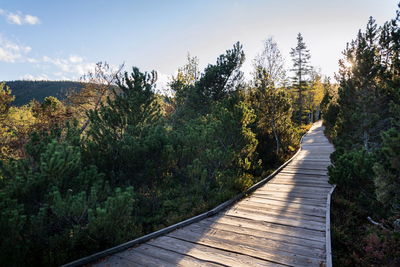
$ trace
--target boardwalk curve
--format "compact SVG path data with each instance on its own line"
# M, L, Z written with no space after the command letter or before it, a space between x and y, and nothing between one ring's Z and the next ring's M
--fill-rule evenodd
M178 229L171 231L164 231L162 235L154 233L154 239L146 238L148 241L131 248L122 251L121 247L115 248L118 252L97 262L93 266L253 266L332 266L331 260L330 237L330 196L334 187L328 183L327 168L330 163L329 155L334 151L333 147L324 136L322 122L316 122L302 140L302 148L293 159L266 183L261 186L248 196L234 203L228 207L212 216L204 214L197 218L189 220ZM111 248L107 254L113 253ZM71 265L78 265L78 261Z

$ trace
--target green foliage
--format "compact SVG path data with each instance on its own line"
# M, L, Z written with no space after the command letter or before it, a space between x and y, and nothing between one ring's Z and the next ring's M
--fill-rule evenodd
M127 236L134 237L138 232L132 212L135 205L135 195L132 188L116 188L112 191L104 180L104 175L97 172L96 166L86 166L82 161L80 147L72 144L77 141L71 138L71 133L66 134L67 138L56 139L57 133L41 138L37 135L32 138L27 150L29 154L26 159L3 161L0 170L2 177L0 200L1 206L0 233L3 239L0 256L1 262L12 262L16 265L34 264L58 265L72 258L80 257L104 247L114 245L124 241ZM16 248L20 248L19 253L15 253Z
M198 90L205 98L210 99L216 101L220 100L226 95L228 91L234 89L236 85L240 80L243 74L239 70L245 59L244 53L241 46L239 42L234 45L233 49L226 51L226 54L220 56L217 60L216 65L210 65L205 69L204 74L199 81L196 86Z
M0 121L3 120L7 113L11 105L15 98L12 94L11 96L11 91L7 85L6 87L4 83L0 83Z
M192 121L185 130L190 134L184 138L185 142L191 142L191 147L195 149L188 152L190 152L182 157L193 160L187 167L187 176L204 184L204 192L207 192L208 187L216 187L220 190L229 190L231 186L237 189L243 189L251 185L253 181L249 172L257 165L256 160L255 149L258 143L254 134L248 126L255 120L254 114L238 96L233 96L220 103L216 104L212 109L212 113L200 117ZM213 182L207 186L206 183Z
M329 83L326 83L326 88L325 93L321 102L321 109L323 120L324 126L326 126L325 130L325 134L330 140L335 139L336 135L336 131L335 126L338 115L340 108L337 102L338 95L337 92L337 88L333 86Z
M87 152L92 161L109 177L112 184L148 185L153 183L155 179L162 176L164 169L160 162L168 161L168 139L165 128L161 122L161 112L152 89L156 80L156 73L141 73L137 68L133 68L133 72L130 76L126 72L123 79L118 82L119 87L121 92L114 94L113 98L108 98L107 103L101 105L100 109L90 111L89 116L92 125L87 134Z
M337 196L338 200L334 201L333 212L349 214L349 219L334 219L333 228L335 261L342 266L371 266L379 265L390 266L399 262L398 245L398 233L393 232L394 220L398 219L400 206L399 159L400 126L398 122L400 117L400 86L399 41L400 31L398 25L400 13L398 11L396 19L386 22L382 27L378 27L373 18L369 19L365 32L360 31L356 39L349 44L344 52L345 58L340 63L338 95L333 91L327 91L323 101L324 123L327 127L326 132L335 144L336 151L331 157L333 164L329 169L330 181L337 184ZM383 230L371 224L366 219L367 215L383 223L388 230Z
M332 158L334 159L335 165L329 167L329 175L330 179L329 182L337 185L339 189L346 197L346 199L356 202L362 207L367 210L373 210L373 205L375 197L372 166L376 160L373 154L361 149L358 150L348 151L342 153L338 150L332 154Z
M374 180L376 188L377 199L384 205L393 212L400 214L400 141L400 131L396 130L393 128L383 133L383 146L381 151L379 154L381 158L380 162L376 162L373 169L375 175Z
M0 83L0 159L7 157L10 153L9 145L7 141L10 135L10 133L8 133L8 128L9 128L6 122L6 121L9 116L9 112L11 104L14 100L15 97L11 95L11 91L4 83Z
M215 65L209 64L204 71L200 78L192 88L187 98L187 104L190 109L197 112L207 112L212 102L221 100L227 96L232 91L236 90L242 79L243 74L239 69L245 60L245 56L241 45L238 41L231 50L227 50L225 54L219 56Z
M174 101L176 105L181 106L184 104L193 85L198 81L200 77L200 73L198 69L198 61L197 57L192 57L188 54L187 58L187 62L182 68L178 69L178 73L176 77L173 77L169 85L174 94Z
M262 144L260 152L264 156L268 157L268 154L275 154L277 155L290 153L299 141L299 137L296 132L293 123L291 119L293 111L292 110L292 102L289 95L283 89L274 87L273 83L269 82L269 76L264 68L259 66L257 70L258 74L255 78L255 88L250 91L250 95L252 106L256 113L258 118L256 131L261 144ZM275 152L270 145L271 141L275 143Z

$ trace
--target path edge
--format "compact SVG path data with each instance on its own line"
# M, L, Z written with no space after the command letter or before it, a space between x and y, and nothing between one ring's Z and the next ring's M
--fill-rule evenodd
M330 218L330 214L331 198L332 194L336 187L336 184L334 184L329 192L327 197L326 212L326 235L325 233L326 239L326 267L332 267L332 257L331 238L331 233Z

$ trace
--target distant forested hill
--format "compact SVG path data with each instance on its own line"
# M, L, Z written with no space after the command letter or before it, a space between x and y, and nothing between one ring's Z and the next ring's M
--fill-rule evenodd
M67 91L71 89L76 90L80 90L83 86L81 82L67 81L30 81L21 80L17 81L5 81L6 85L10 87L13 95L15 95L15 100L12 105L21 106L27 104L30 100L35 99L41 101L48 96L54 96L60 99L64 98Z

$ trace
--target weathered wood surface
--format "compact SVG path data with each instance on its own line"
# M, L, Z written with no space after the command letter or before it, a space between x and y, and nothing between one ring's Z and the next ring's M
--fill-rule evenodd
M334 149L323 134L323 129L321 122L317 122L303 139L302 144L302 149L292 161L267 183L259 188L250 195L219 213L158 237L132 248L127 249L97 262L94 266L331 266L330 235L329 214L330 195L333 188L328 182L327 167L330 163L329 155Z

